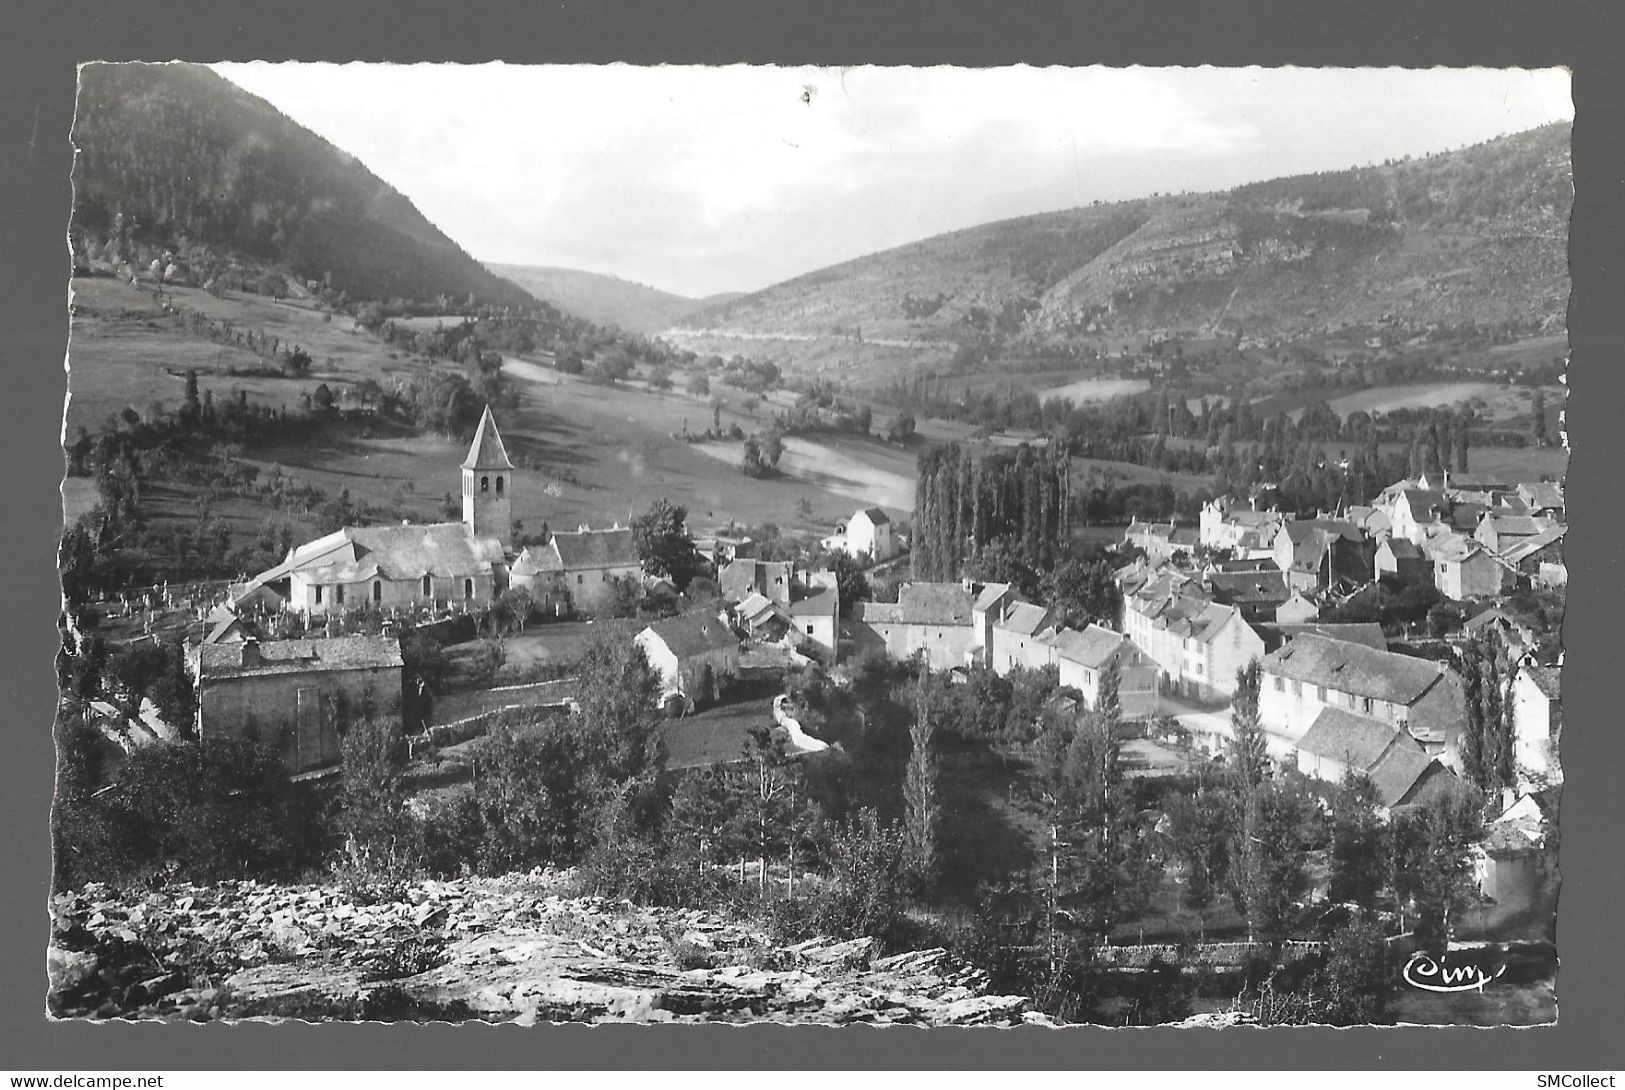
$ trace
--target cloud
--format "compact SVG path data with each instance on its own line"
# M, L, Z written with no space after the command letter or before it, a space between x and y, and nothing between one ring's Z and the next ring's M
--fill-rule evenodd
M364 161L470 252L486 260L583 267L694 295L754 288L840 260L990 219L1163 191L1223 188L1243 181L1437 150L1572 116L1567 73L1476 70L817 68L318 64L230 64L217 70Z

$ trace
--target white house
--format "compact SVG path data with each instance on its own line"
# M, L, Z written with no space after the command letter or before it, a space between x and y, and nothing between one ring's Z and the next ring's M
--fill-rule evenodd
M1560 666L1546 667L1526 658L1517 668L1510 687L1514 729L1516 762L1522 778L1539 783L1559 782L1561 778L1558 751L1562 722Z
M889 517L880 507L869 507L858 511L843 525L837 527L837 533L823 540L825 548L842 550L859 559L869 563L880 563L894 558L900 552Z
M713 700L738 676L740 663L739 640L723 621L713 614L699 612L663 619L643 629L634 638L661 681L661 701L671 710L688 709L699 703Z

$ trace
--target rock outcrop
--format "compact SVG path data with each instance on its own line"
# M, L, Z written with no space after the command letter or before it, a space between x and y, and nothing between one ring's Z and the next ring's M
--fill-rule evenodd
M895 1023L926 1025L1011 1025L1049 1022L1021 996L989 995L985 976L938 948L877 958L872 939L775 944L758 927L702 911L648 908L569 894L568 876L533 874L506 878L417 882L371 904L330 886L279 886L248 882L172 887L142 894L118 893L95 886L53 897L54 938L49 956L51 1013L58 1016L209 1020L257 1017L326 1019L540 1021Z

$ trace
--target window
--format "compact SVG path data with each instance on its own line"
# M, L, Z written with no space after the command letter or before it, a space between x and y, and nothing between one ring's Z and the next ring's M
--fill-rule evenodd
M1275 691L1284 691L1284 680L1280 677L1275 677L1273 680Z
M314 602L317 604L322 604L323 600L323 587L320 585L314 585Z
M1362 711L1367 714L1371 713L1373 709L1373 702L1371 698L1362 698Z
M1204 667L1202 663L1198 662L1196 665L1196 669L1195 671L1198 676L1202 676L1204 672Z
M601 582L608 582L610 579L609 572L605 571L601 573Z
M464 593L465 599L472 599L474 596L474 585L472 579L465 579L464 584Z
M381 602L381 581L375 580L372 586L372 600L375 604Z
M1294 697L1298 697L1302 695L1302 689L1300 681L1293 681L1291 688L1292 694Z
M422 595L425 597L432 597L432 576L425 574L422 579Z
M480 478L480 491L483 493L490 491L490 479L487 475Z
M504 490L504 479L499 475L496 479L495 486L495 490L497 494L503 494Z
M806 632L809 636L814 634L814 626L809 623L806 627Z
M342 604L344 601L344 586L336 586L334 589L334 600L335 604Z
M577 584L580 585L584 583L584 574L577 574Z

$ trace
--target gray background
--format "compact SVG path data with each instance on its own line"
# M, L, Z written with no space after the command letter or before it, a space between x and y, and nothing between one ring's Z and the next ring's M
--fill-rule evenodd
M1622 889L1618 624L1622 385L1621 196L1625 176L1619 48L1625 23L1607 4L1463 3L1142 3L1112 11L1096 4L892 4L879 16L862 6L831 3L602 3L390 5L282 0L278 3L14 3L0 15L0 342L0 435L6 445L4 543L11 570L0 683L9 702L0 767L5 832L0 844L0 1069L52 1071L226 1068L896 1067L1271 1068L1619 1068L1625 1052L1619 1017L1625 973L1615 922L1625 916ZM59 599L52 561L59 531L67 222L75 61L176 58L199 61L268 59L841 64L1236 64L1569 66L1574 70L1576 207L1572 233L1571 598L1567 632L1564 842L1558 1027L1527 1030L951 1030L755 1027L446 1027L256 1024L195 1026L48 1024L43 1015L55 623Z

